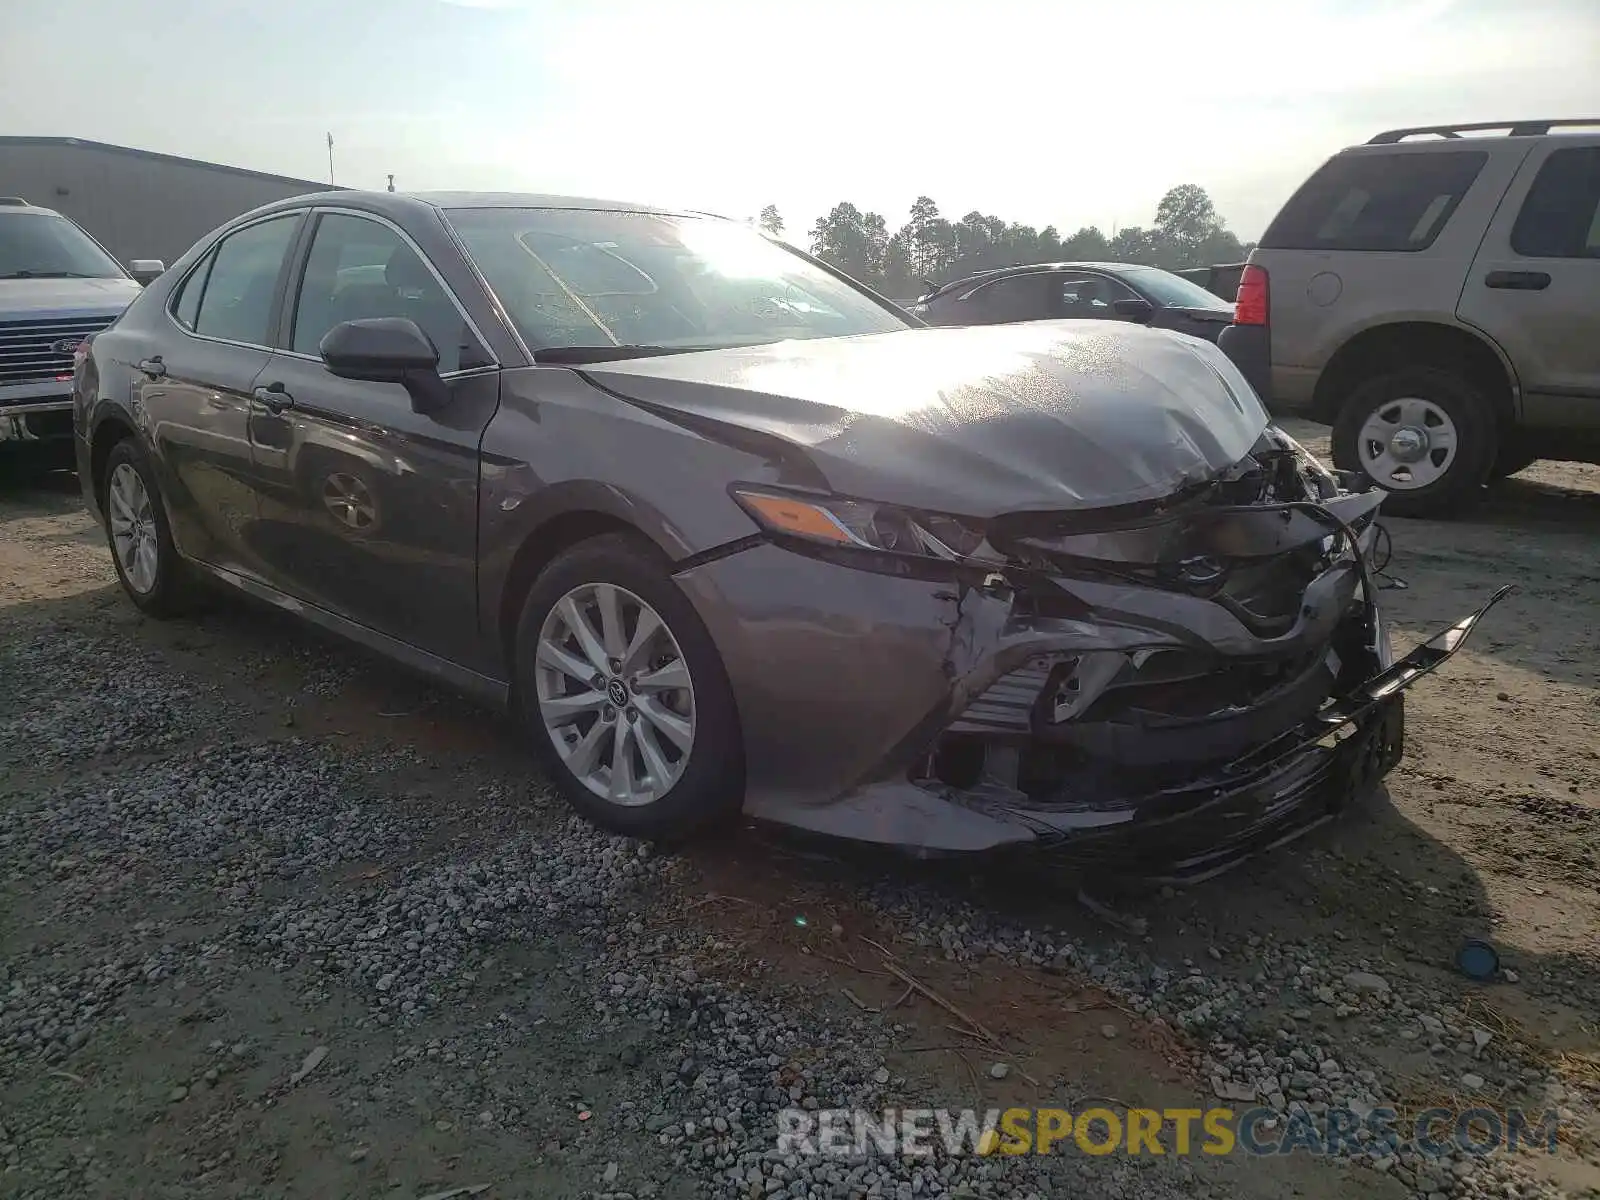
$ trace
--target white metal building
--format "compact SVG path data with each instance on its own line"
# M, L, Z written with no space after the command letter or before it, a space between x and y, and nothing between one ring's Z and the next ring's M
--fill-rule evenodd
M22 197L31 203L56 210L75 220L125 264L133 259L161 259L170 265L206 233L241 213L277 199L328 189L326 184L73 138L0 137L0 195Z

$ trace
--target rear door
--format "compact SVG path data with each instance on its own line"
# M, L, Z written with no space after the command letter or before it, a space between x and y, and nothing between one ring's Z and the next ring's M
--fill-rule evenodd
M1564 135L1544 138L1528 156L1491 225L1460 295L1459 317L1481 329L1508 353L1522 388L1524 421L1531 426L1600 429L1600 208L1600 138Z
M262 374L250 423L261 517L256 545L279 590L433 654L468 666L482 665L476 602L478 456L481 437L498 404L498 368L460 303L414 242L394 224L371 213L327 209L317 211L285 307L280 349ZM402 385L341 379L328 372L317 351L324 334L341 321L402 316L414 320L441 351L440 371L452 394L452 403L432 415L417 413Z
M290 250L303 216L292 212L248 225L227 234L183 279L170 298L165 319L157 317L156 335L144 339L132 356L139 369L131 401L144 412L172 494L170 507L176 540L185 553L208 563L260 577L259 563L249 545L256 514L251 477L253 463L248 430L252 387L272 355L270 345Z
M1060 316L1060 289L1057 283L1057 272L1036 271L1007 276L981 284L957 300L953 310L962 313L961 324L995 324L1048 319Z

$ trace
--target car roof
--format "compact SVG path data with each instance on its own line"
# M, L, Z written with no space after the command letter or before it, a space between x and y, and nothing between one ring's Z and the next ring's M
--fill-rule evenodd
M0 197L0 214L17 213L54 216L59 217L63 216L58 211L26 202L16 203L11 202L21 198Z
M420 209L510 209L519 208L560 209L644 213L667 216L708 216L712 215L622 201L539 193L450 191L408 192L391 192L376 190L341 189L307 193L273 202L254 210L254 214L316 206L358 208L393 217L416 213Z
M1562 118L1530 120L1484 121L1459 124L1408 127L1383 131L1368 140L1364 145L1388 145L1409 144L1408 139L1415 137L1429 137L1435 140L1419 143L1436 147L1444 142L1471 141L1503 141L1507 138L1537 138L1549 136L1556 130L1600 131L1600 118Z
M1066 270L1091 270L1112 274L1128 270L1160 269L1143 264L1088 261L1019 264L972 273L938 286L924 298L930 299L965 285L984 282L1010 275Z

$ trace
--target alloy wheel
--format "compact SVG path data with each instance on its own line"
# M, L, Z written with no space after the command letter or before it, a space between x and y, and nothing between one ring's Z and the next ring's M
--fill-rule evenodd
M639 807L662 798L682 777L694 745L696 726L694 684L677 640L657 611L633 592L609 583L592 583L572 588L549 610L537 642L536 700L543 725L564 765L590 792L618 806Z
M111 474L108 491L108 517L114 550L125 581L138 595L149 595L156 585L159 561L159 548L154 513L150 496L139 472L129 462L120 462Z

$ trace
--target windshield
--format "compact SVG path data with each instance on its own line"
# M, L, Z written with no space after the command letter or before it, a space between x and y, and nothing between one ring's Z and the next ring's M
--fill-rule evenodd
M910 325L862 292L748 228L720 219L603 210L599 209L453 209L447 215L528 346L536 350L570 346L721 347L894 331Z
M1227 301L1189 280L1160 268L1138 267L1124 269L1122 273L1127 282L1164 306L1231 311L1233 306Z
M62 216L46 213L0 213L0 278L126 278L122 268L78 227Z

